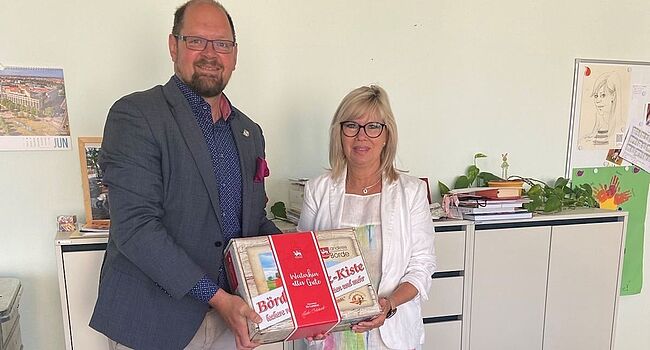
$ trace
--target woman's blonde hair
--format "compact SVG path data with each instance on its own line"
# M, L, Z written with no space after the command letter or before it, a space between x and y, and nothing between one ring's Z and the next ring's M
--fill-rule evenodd
M343 151L342 140L341 122L354 120L366 114L374 115L379 118L381 122L385 124L384 131L387 135L386 143L380 155L381 160L379 172L388 178L390 182L396 180L398 176L394 163L396 154L398 138L396 122L392 111L390 105L387 93L384 89L376 85L358 87L345 96L338 107L335 113L330 126L330 138L329 157L332 173L332 177L336 179L343 175L343 172L347 165L347 160Z

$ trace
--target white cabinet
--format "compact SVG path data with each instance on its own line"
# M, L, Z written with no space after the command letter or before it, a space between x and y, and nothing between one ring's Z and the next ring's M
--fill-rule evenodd
M55 239L55 243L62 311L66 346L67 350L81 350L86 349L101 350L108 349L108 343L106 337L88 326L97 296L99 276L107 241L106 237L73 238L70 234L59 233Z
M544 337L544 348L558 350L588 349L593 350L607 350L613 348L615 308L619 287L619 262L621 258L621 247L623 243L623 222L562 226L553 227L547 292L546 315Z
M427 302L422 302L422 314L424 318L447 316L458 316L462 315L463 305L463 288L464 276L452 276L454 277L433 278L431 287L430 298Z
M514 349L541 350L543 329L548 262L551 227L534 227L530 228L496 229L492 230L476 230L475 237L473 268L472 276L473 280L472 294L470 346L474 350Z
M444 272L463 271L465 266L465 253L466 231L467 225L440 226L436 225L434 228L434 237L437 262L436 272L439 273Z
M422 315L424 319L425 341L423 349L452 350L460 350L462 343L462 335L465 293L466 288L465 277L467 238L468 233L467 226L470 222L464 221L448 223L435 223L434 234L437 263L437 269L432 278L432 285L429 294L429 300L422 302Z
M422 349L461 349L462 320L457 320L453 321L434 323L428 323L424 325L425 333L425 342Z
M70 234L58 233L55 239L55 244L64 329L64 336L67 350L108 350L108 342L106 337L88 326L97 299L99 276L108 237L81 237L76 233ZM284 343L277 343L259 346L259 350L287 350Z
M475 225L467 221L437 222L434 231L438 269L433 276L430 299L422 304L425 332L424 349L449 350L572 350L576 349L611 350L613 346L627 213L600 210L577 210L525 220ZM105 337L90 328L88 324L95 303L99 273L107 238L74 238L59 233L55 239L66 345L66 349L107 349ZM264 350L294 349L291 343L279 343L259 347Z
M474 240L471 276L469 346L471 350L495 349L560 350L578 349L613 350L613 338L619 290L625 232L626 213L596 210L583 210L548 216L539 216L531 220L474 226Z

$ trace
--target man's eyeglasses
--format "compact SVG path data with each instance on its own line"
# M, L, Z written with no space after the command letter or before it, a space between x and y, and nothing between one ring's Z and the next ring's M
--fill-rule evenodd
M201 37L195 36L173 35L179 40L184 41L187 48L191 50L198 51L202 51L206 49L208 43L212 43L213 48L217 52L226 54L231 53L236 45L236 43L232 41L219 39L215 40L209 40Z
M346 121L340 123L343 134L348 137L354 137L358 135L361 129L363 129L366 135L370 138L376 138L380 136L385 126L385 124L377 122L370 122L364 125L361 125L355 122L351 121Z

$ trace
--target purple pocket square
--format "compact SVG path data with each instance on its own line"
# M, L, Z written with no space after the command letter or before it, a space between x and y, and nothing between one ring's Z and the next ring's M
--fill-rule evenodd
M265 177L269 177L270 173L266 160L260 157L257 157L256 162L256 172L253 180L255 183L259 183L263 182Z

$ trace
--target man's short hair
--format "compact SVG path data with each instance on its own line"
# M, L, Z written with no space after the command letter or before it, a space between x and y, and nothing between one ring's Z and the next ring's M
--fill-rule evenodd
M213 0L189 0L178 8L177 9L174 14L174 21L172 29L172 35L179 35L182 28L185 12L188 6L192 4L199 3L205 3L213 5L221 10L226 14L233 36L233 41L236 42L236 38L234 24L230 15L223 5L217 1Z

